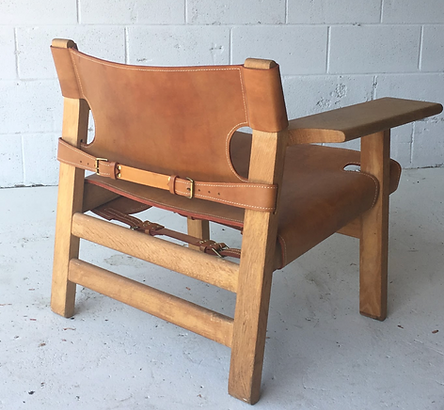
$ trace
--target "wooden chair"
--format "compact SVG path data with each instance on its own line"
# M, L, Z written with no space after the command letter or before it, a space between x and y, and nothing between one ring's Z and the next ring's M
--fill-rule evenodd
M272 274L335 232L360 238L360 313L382 321L386 316L389 194L397 189L401 167L389 158L391 128L442 112L441 104L386 98L290 121L287 118L278 65L272 60L247 59L244 65L199 67L147 67L116 64L80 53L72 40L55 39L51 45L64 100L63 129L59 145L60 174L51 305L54 312L66 317L73 316L76 284L92 289L230 347L229 394L253 405L259 398ZM80 239L85 239L229 290L237 294L234 319L82 261L78 256ZM153 222L142 221L131 214L157 206L187 217L188 233L175 232ZM233 249L209 239L209 221L242 230L242 249ZM361 152L323 146L312 143L343 142L361 137ZM91 109L95 120L95 138L87 144L88 117ZM185 247L160 239L159 234L182 240L191 246ZM108 220L116 220L128 224L132 229L83 213L90 210ZM360 173L344 170L348 164L360 164ZM242 127L252 127L252 135L236 131ZM85 178L85 169L95 173Z

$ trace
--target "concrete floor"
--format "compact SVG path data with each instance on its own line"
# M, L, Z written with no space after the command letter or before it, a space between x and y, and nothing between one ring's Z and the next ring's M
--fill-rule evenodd
M389 317L382 323L360 316L358 312L358 241L336 234L274 276L263 377L263 395L255 409L372 409L444 409L444 169L405 170L400 188L391 201ZM49 304L56 195L56 187L0 189L0 409L80 409L84 410L135 409L246 409L250 407L226 394L230 350L225 347L86 289L78 288L77 313L73 319L65 319L52 313ZM100 249L85 243L81 250L84 257L107 268L159 287L227 314L232 314L234 297L229 293L105 249ZM239 245L239 234L214 226L213 235L233 246ZM149 219L175 227L182 223L184 219L156 211Z

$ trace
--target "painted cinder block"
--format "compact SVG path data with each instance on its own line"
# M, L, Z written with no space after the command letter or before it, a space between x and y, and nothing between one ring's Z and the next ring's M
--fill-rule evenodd
M444 73L439 74L429 74L379 75L376 88L376 95L378 98L386 96L444 103ZM437 116L432 117L419 121L412 125L413 133L411 141L412 147L411 160L411 167L420 167L441 165L444 164L444 151L443 147L444 135L444 116L442 113ZM401 127L393 130L393 135L397 135L405 127ZM406 142L406 136L403 136L401 144Z
M283 85L289 118L296 118L332 110L354 104L371 100L373 92L373 76L305 76L295 77L284 77L283 81ZM357 139L346 143L336 144L328 144L326 145L359 150L361 142Z
M2 165L2 170L0 173L0 187L11 187L19 185L23 185L23 174L22 151L22 143L20 135L10 134L0 134L0 161Z
M421 74L389 74L377 76L377 82L375 94L377 98L388 97L386 96L401 98L421 100L442 103L444 100L444 73L423 73Z
M218 1L196 0L187 0L187 23L192 24L208 24L212 25L223 24L281 24L285 23L286 6L285 0L226 0L222 2Z
M427 167L444 166L444 119L442 115L438 117L434 117L426 121L420 121L416 123L413 143L412 148L412 167L416 168Z
M340 1L322 0L288 0L288 23L293 24L352 24L379 23L381 12L381 0L344 0Z
M79 13L79 19L81 24L184 24L185 20L185 0L152 0L148 1L142 0L126 1L104 0L80 0Z
M444 72L444 25L435 25L431 26L425 26L423 33L422 59L421 64L421 71Z
M337 2L325 0L256 0L213 2L198 0L135 0L131 2L104 0L0 0L0 159L8 164L0 174L0 187L24 184L51 184L56 182L55 140L61 131L63 104L49 47L53 37L70 38L77 42L81 51L112 61L146 65L195 65L243 63L246 57L272 58L280 64L290 118L297 117L364 101L375 97L390 96L444 102L444 0L344 0ZM392 155L406 167L438 166L444 164L444 116L439 116L397 128L392 131Z
M370 26L335 26L331 28L331 42L329 68L329 73L368 73L405 72L418 72L420 41L420 27L396 25L390 26L368 25Z
M154 26L148 27L136 26L128 27L128 59L130 64L170 66L195 65L208 65L229 64L229 28L225 27L201 26Z
M58 174L57 147L58 134L51 133L31 134L22 135L23 148L24 185L56 185L58 181Z
M11 25L15 26L19 25L54 24L77 24L77 0L47 0L43 1L29 0L0 0L0 25Z
M382 23L398 23L402 24L417 23L444 23L444 2L441 0L384 0L383 4L382 19Z
M408 143L396 142L396 138L392 134L391 143L391 148L390 157L400 163L401 167L405 169L413 168L411 159L412 151L412 143Z
M246 58L250 57L270 59L274 60L280 64L281 73L285 75L316 74L322 74L326 72L327 41L328 28L321 26L301 26L263 25L261 26L238 26L233 28L232 33L232 62L236 64L243 63Z
M47 26L45 27L33 27L17 28L17 35L18 59L18 74L21 79L41 79L56 78L56 73L50 47L53 38L65 38L74 40L77 44L80 51L102 58L121 63L125 63L125 31L123 26Z
M12 134L32 132L34 133L43 132L52 132L61 130L62 116L62 99L59 86L57 80L39 80L37 81L0 81L0 134Z
M17 77L16 66L15 46L14 41L14 29L11 27L0 27L0 54L1 58L0 67L0 79L13 79Z
M289 118L296 118L327 111L371 100L373 89L373 76L287 76L283 78L283 86L287 109Z

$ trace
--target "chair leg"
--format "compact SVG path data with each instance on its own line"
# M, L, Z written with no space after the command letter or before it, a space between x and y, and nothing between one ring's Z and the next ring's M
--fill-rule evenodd
M361 143L361 170L378 177L380 190L376 205L362 216L362 227L360 243L360 311L363 315L383 321L387 315L387 293L388 271L388 223L389 201L389 175L390 135L389 130L362 138Z
M237 295L233 327L233 334L229 380L229 394L253 405L259 400L261 380L272 279L275 261L275 255L278 221L278 213L265 213L246 210L244 218L244 231L242 243L242 252L239 269ZM253 130L249 176L252 181L259 181L267 183L275 183L282 180L284 159L288 136L288 132L269 133Z
M51 300L51 309L56 313L66 317L71 317L74 313L74 308L76 285L68 279L68 267L70 259L78 257L79 245L79 239L71 234L72 217L74 213L82 211L84 182L84 171L67 164L60 164L59 183L54 255ZM65 99L63 127L62 134L65 141L77 146L82 138L86 141L89 108L85 100Z
M234 324L229 381L229 394L251 404L255 404L259 399L266 335L269 305L271 289L274 258L274 253L270 246L263 246L264 253L258 252L257 243L262 238L243 238L242 254L240 266L236 305L234 319ZM245 242L251 242L251 250ZM259 229L264 225L258 224Z
M195 237L205 240L210 238L209 221L204 220L194 219L187 217L187 224L188 234ZM190 248L197 250L199 249L197 246L189 245Z
M51 301L51 309L56 313L65 317L71 317L74 313L74 308L76 285L68 280L68 267L70 259L78 257L79 247L79 238L72 236L71 232L72 216L75 211L72 206L76 191L79 192L83 187L83 175L78 178L79 171L70 166L65 167L61 163L59 186L57 214L55 239L53 271ZM82 187L75 186L74 180L78 179L82 183ZM82 191L79 196L82 197Z

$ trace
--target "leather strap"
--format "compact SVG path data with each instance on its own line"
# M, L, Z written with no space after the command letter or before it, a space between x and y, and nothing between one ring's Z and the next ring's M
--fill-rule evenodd
M100 176L132 182L169 191L173 194L190 198L198 198L242 208L266 212L274 212L276 200L277 185L254 183L237 183L203 182L195 181L189 178L181 178L175 175L171 176L151 172L110 161L104 158L97 158L69 144L60 137L59 142L57 159L61 162L86 170L94 172Z
M224 243L217 243L209 239L205 240L166 228L159 224L148 221L143 221L135 217L108 206L106 205L93 209L92 212L108 220L116 220L129 225L131 229L139 231L152 236L162 235L170 237L197 247L203 252L208 254L215 255L219 257L223 257L227 256L231 257L240 258L241 253L240 249L230 248Z

